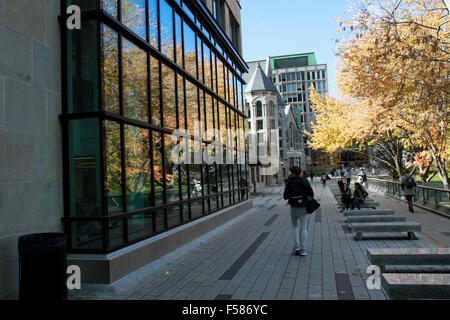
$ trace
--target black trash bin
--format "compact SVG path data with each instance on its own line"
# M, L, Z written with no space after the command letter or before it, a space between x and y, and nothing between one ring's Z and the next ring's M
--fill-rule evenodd
M18 240L19 260L19 300L63 300L67 299L66 272L67 267L66 256L66 241L64 233L42 233L22 236Z

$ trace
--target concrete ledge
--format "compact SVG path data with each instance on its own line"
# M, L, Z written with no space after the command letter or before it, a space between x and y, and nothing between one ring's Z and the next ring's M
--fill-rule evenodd
M367 215L374 216L385 216L394 215L394 210L347 210L343 211L345 217L354 216L369 216Z
M355 223L363 223L382 222L406 222L406 218L402 216L387 215L385 216L373 216L367 215L369 216L349 216L346 218L347 220L350 224Z
M450 248L394 248L390 249L370 248L367 251L367 256L371 264L380 266L389 265L450 265Z
M119 250L110 254L68 254L67 259L68 265L78 265L81 269L82 283L111 284L142 267L180 247L211 231L251 209L253 205L252 199L246 201L220 211L169 231Z
M422 299L449 299L450 295L450 274L387 274L382 274L381 283L391 300Z

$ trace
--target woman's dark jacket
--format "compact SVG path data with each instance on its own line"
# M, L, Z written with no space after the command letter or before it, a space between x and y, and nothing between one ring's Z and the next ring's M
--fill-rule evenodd
M314 197L314 193L313 190L308 182L298 176L289 176L286 185L284 192L284 196L283 196L285 200L288 200L293 197L299 195L295 193L299 188L303 190L304 192L303 196L309 196Z

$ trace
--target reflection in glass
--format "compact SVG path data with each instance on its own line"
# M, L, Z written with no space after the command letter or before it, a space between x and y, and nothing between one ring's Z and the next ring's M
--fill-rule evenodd
M211 59L212 77L212 90L217 93L217 76L216 61L216 57L214 52L212 50L211 52Z
M68 32L68 48L69 52L68 59L68 73L67 77L68 83L68 112L73 113L94 112L99 110L98 97L100 93L99 87L99 78L98 74L99 70L99 62L97 49L99 45L98 23L93 19L88 21L82 21L81 29L76 32Z
M160 83L160 67L159 60L152 57L150 58L151 64L151 102L152 122L154 125L159 126L161 125L161 114Z
M202 132L201 134L203 137L203 133L205 132L206 121L204 103L204 91L201 89L199 89L200 97L200 114L201 128Z
M124 115L127 117L142 121L148 121L148 103L147 86L148 82L147 73L147 54L142 50L125 39L123 41L123 83Z
M197 49L198 67L198 79L202 82L204 83L203 74L203 60L202 43L201 38L197 36Z
M69 145L70 177L71 211L71 216L83 217L94 216L102 216L101 184L100 155L99 122L97 119L86 119L84 120L73 120L69 122L69 134L71 138Z
M182 206L182 211L183 209L182 216L183 222L186 223L190 221L190 215L189 211L190 205L189 203L183 203Z
M164 197L163 188L164 184L163 182L164 176L163 169L162 146L162 138L161 133L157 132L152 132L153 138L153 158L154 180L155 206L156 205L164 203Z
M211 51L209 47L206 43L203 43L203 57L204 77L204 82L207 87L212 88L212 81L211 70L212 72L211 63Z
M129 241L133 241L142 239L149 236L153 235L153 229L152 212L147 212L141 214L135 215L128 218L128 237Z
M222 175L222 188L223 192L231 190L230 189L229 174L229 170L228 165L221 165Z
M178 167L180 167L181 185L182 195L182 199L184 200L189 198L189 192L188 188L189 186L188 171L188 167L186 164L182 164Z
M181 220L180 209L180 205L176 205L178 206L172 206L167 208L167 214L168 228L173 228L178 226L181 225L182 221Z
M186 85L186 101L187 123L187 127L191 135L194 136L194 125L196 121L199 121L198 106L198 100L197 87L189 81L187 80L185 81Z
M102 81L103 97L104 109L107 111L119 114L120 113L119 94L119 61L118 38L118 34L108 27L102 24L101 26L102 38L101 36L102 42L102 74L103 78Z
M146 13L145 0L121 0L121 9L122 23L138 35L145 40L147 39L146 32Z
M224 99L226 99L225 89L226 81L225 83L224 65L220 58L217 58L217 74L218 90L218 94Z
M185 21L183 25L184 27L184 50L185 66L185 70L192 74L195 77L197 77L197 68L196 45L196 37L195 33L189 26Z
M72 222L71 226L72 240L72 247L75 249L103 249L102 232L102 226L100 221L90 221L84 222L80 221L78 222Z
M173 8L164 0L160 0L160 4L161 38L161 52L174 61L174 42L173 25L174 27L173 18Z
M126 169L127 199L127 210L138 210L151 205L151 178L150 147L149 132L148 130L126 125L125 130Z
M171 157L172 151L175 146L171 139L171 135L165 134L164 137L164 147L165 145L164 152L165 167L166 187L166 192L167 202L172 202L180 200L180 191L179 186L180 176L179 167L173 163Z
M191 198L197 198L202 196L203 192L202 182L201 171L201 165L189 165L190 183L190 193Z
M111 121L104 121L105 139L104 153L105 161L105 191L107 199L106 204L107 205L106 212L111 213L122 211L122 177L121 154L120 126L118 123Z
M183 52L183 47L182 42L183 44L182 37L182 23L181 18L176 12L175 14L175 18L176 46L176 60L178 65L182 67L184 67L183 61L184 57Z
M183 77L177 74L177 81L178 101L178 128L180 129L184 129L186 128L185 109L184 88L184 84Z
M200 217L203 215L203 211L202 200L198 200L191 203L191 219L195 219Z
M207 130L214 129L214 125L213 108L213 99L210 94L206 94L205 108L206 110L206 118Z
M230 195L231 194L227 193L223 195L223 206L224 208L229 206L230 204Z
M162 70L161 68L162 76L162 83L164 84L162 88L162 101L163 105L162 107L163 111L162 116L162 120L164 128L172 130L175 130L177 127L176 102L175 81L175 72L171 69L166 66L167 65L162 64Z
M158 0L148 0L149 8L149 26L150 40L150 44L156 48L159 48L159 44L158 25L158 17L157 19L158 11Z
M121 246L125 243L124 238L124 236L123 219L112 219L114 220L109 220L108 225L109 244L109 248L107 249L116 248L120 246Z
M166 215L165 213L166 209L159 209L153 213L155 221L155 229L157 233L160 233L166 230Z

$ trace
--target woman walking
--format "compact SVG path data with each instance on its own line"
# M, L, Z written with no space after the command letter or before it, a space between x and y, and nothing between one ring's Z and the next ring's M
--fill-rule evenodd
M324 189L326 186L326 182L328 178L326 174L324 172L321 177L321 181L322 181Z
M288 203L290 206L291 219L294 233L295 245L295 255L307 256L306 248L307 238L307 232L309 216L306 210L305 204L307 196L314 197L314 193L309 183L305 183L304 179L300 178L301 170L297 165L290 168L291 174L288 179L284 192L284 199L289 200Z

